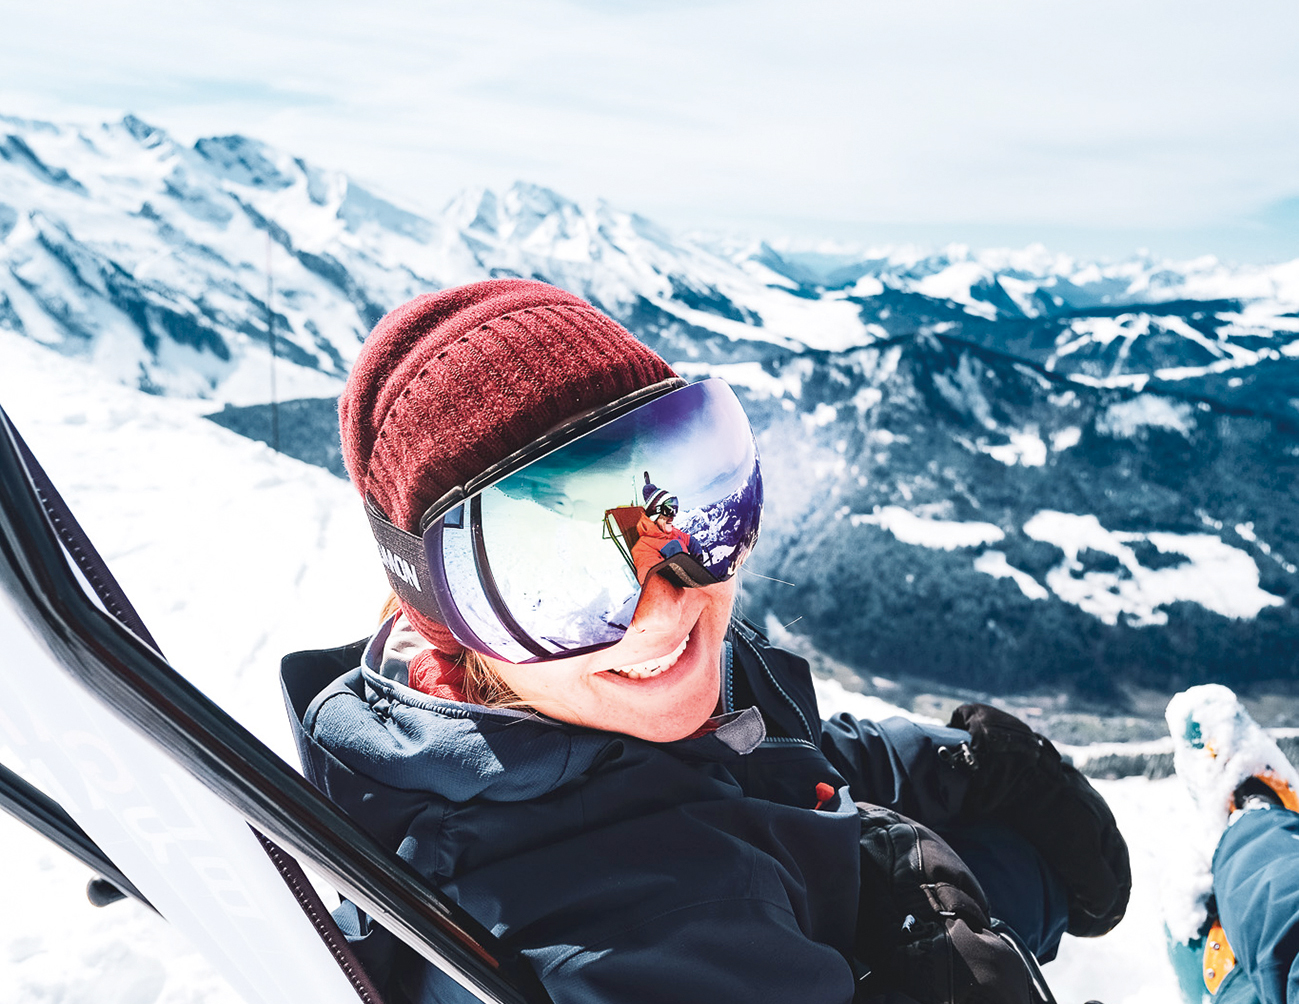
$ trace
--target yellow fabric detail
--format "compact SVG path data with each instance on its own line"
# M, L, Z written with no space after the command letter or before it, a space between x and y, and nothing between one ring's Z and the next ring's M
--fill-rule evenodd
M1224 931L1219 921L1215 921L1206 938L1203 965L1204 983L1210 994L1215 994L1224 978L1236 964L1234 953L1228 942Z
M1269 769L1256 776L1277 794L1285 808L1299 813L1299 796L1289 784Z

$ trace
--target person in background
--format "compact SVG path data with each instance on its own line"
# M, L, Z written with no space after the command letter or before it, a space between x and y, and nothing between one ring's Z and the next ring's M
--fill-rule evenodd
M365 644L288 656L297 740L306 775L396 853L438 885L533 967L556 1004L638 1004L642 1002L1024 1004L1038 1000L1033 957L1052 958L1063 931L1100 936L1123 917L1130 886L1127 849L1103 800L1051 745L1012 717L985 705L964 705L946 728L897 717L874 723L839 714L822 721L806 661L776 647L734 612L737 571L754 544L762 495L755 442L737 397L720 379L689 384L618 324L579 298L539 282L499 279L419 297L383 318L364 345L339 403L344 460L365 506L394 594L387 618ZM638 583L600 542L607 489L649 470L669 470L684 497L686 473L717 490L699 505L731 508L712 523L721 535L685 575L659 550ZM335 915L390 1004L466 1001L466 992L346 901ZM679 534L661 511L657 531Z
M1299 775L1273 739L1259 727L1228 687L1212 684L1194 687L1173 697L1165 714L1174 742L1174 766L1201 814L1203 835L1213 839L1211 898L1201 901L1195 916L1174 918L1175 925L1199 925L1192 938L1170 939L1170 950L1186 996L1196 1004L1208 993L1216 1004L1299 1004ZM1197 876L1180 876L1194 883Z

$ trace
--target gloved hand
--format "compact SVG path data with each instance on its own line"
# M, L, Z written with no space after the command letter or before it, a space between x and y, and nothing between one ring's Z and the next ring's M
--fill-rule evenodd
M965 818L992 821L1008 827L1027 839L1062 881L1069 893L1069 934L1090 938L1108 932L1122 919L1130 896L1131 876L1127 846L1104 799L1074 767L1063 762L1053 745L1014 716L985 704L965 704L955 710L948 725L971 733L970 756L958 759L969 773L970 783L960 815Z

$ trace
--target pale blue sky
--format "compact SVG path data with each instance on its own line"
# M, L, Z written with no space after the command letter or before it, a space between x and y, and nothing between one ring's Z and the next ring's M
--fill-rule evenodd
M238 130L330 167L341 168L409 202L436 209L464 186L529 180L585 201L599 196L680 229L702 227L760 236L818 236L860 242L1023 244L1036 239L1066 251L1118 256L1142 246L1181 257L1212 251L1237 261L1299 256L1299 3L1278 0L1229 5L1201 0L989 0L679 2L675 0L483 0L458 4L398 0L187 3L176 0L4 0L0 10L0 112L90 121L131 111L185 139Z

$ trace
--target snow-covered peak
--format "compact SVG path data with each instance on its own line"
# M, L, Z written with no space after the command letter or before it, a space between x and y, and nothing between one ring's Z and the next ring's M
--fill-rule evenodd
M499 225L498 210L498 200L495 192L483 187L474 187L462 191L447 205L442 215L447 224L462 232L475 232L494 237L498 236Z
M673 234L643 217L600 201L588 206L542 186L519 181L504 191L468 189L437 214L419 212L347 176L242 135L207 137L187 148L161 129L128 114L121 122L78 126L0 117L0 325L99 364L118 380L159 392L242 402L268 399L273 336L280 396L334 393L366 333L384 312L420 293L499 275L543 278L600 304L675 362L764 363L776 354L847 351L887 338L925 332L949 334L1013 353L1087 381L1137 387L1148 381L1200 377L1299 354L1299 262L1265 268L1232 268L1210 258L1178 264L1138 256L1120 263L1088 263L1033 245L1020 250L890 247L854 251L844 246Z
M213 174L239 185L275 191L290 187L294 184L291 161L285 155L279 154L261 142L237 135L199 139L194 146L195 152L209 163Z

